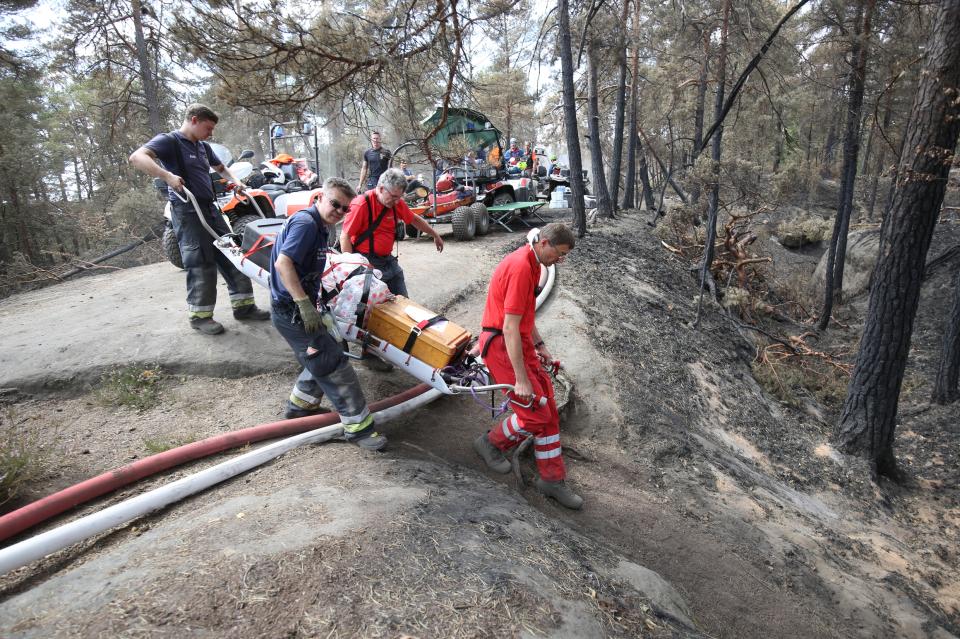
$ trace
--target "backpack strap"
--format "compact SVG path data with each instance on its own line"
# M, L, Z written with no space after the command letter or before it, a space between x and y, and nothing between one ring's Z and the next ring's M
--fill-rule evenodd
M374 221L372 211L372 207L369 194L364 194L365 203L368 215L368 227L361 233L357 237L353 244L354 248L358 251L361 244L366 241L369 241L369 254L375 255L374 246L373 234L385 217L388 210L384 207L378 217ZM395 219L397 215L392 207L389 211L393 211Z

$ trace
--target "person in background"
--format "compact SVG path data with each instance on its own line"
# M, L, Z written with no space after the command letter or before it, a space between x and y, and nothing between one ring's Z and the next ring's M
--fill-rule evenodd
M325 393L337 411L347 440L366 450L380 451L387 445L387 439L375 430L374 418L369 409L356 374L345 355L331 314L324 306L318 311L318 298L320 294L320 276L325 267L328 242L328 225L334 225L342 219L354 194L350 184L340 178L332 177L327 179L314 205L291 216L275 239L271 255L270 284L274 326L289 345L303 368L286 403L285 418L292 419L330 412L319 404Z
M406 178L408 182L413 180L415 176L409 169L408 164L406 160L400 160L400 169Z
M518 147L518 143L516 138L510 138L510 147L504 154L504 159L507 165L515 165L517 164L510 161L516 158L517 162L521 161L525 156L523 150Z
M361 171L356 192L360 192L374 188L380 177L389 167L391 156L390 151L381 146L381 135L377 130L370 135L371 147L362 153L361 162Z
M187 108L184 120L179 130L157 135L129 156L129 161L138 170L166 182L171 206L171 224L176 235L186 276L188 318L191 327L206 335L216 335L224 332L224 326L212 318L217 295L217 271L226 282L235 319L243 321L262 321L270 319L269 312L256 308L250 279L237 270L227 257L213 246L213 239L203 226L191 202L182 200L184 186L192 192L208 225L221 236L230 232L215 204L215 196L209 171L211 167L236 185L241 183L215 154L205 140L211 137L220 118L208 106L194 103Z

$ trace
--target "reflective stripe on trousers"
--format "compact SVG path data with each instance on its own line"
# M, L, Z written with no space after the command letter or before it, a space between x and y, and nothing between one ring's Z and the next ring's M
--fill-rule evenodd
M565 467L562 456L559 431L559 415L557 411L552 383L538 360L533 360L536 356L531 344L524 344L525 367L535 395L548 397L547 405L542 407L535 404L527 409L510 402L513 413L504 418L490 430L489 441L501 451L507 451L517 445L527 437L534 436L534 454L540 476L547 481L559 481L565 478ZM484 361L496 383L515 384L515 379L512 366L506 353L504 339L495 339L490 345Z

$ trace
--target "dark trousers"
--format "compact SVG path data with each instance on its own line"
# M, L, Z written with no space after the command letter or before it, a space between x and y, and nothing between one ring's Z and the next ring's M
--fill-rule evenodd
M213 238L202 225L192 204L178 202L172 202L172 226L178 240L183 266L187 273L187 299L188 311L191 317L212 317L216 300L217 270L222 275L227 285L232 307L252 304L254 299L251 281L234 267L228 258L213 246ZM213 203L198 202L208 225L220 235L231 232Z
M386 284L391 293L395 295L401 295L405 297L409 297L407 289L403 270L395 256L391 255L383 257L372 254L363 254L370 262L372 266L382 272L382 276L381 280Z

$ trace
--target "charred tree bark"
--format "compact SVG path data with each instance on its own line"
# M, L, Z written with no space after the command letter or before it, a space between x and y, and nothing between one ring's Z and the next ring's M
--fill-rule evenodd
M654 203L653 190L651 185L645 151L640 139L638 138L636 142L637 146L638 168L639 177L642 191L642 197L647 210L653 210L655 205Z
M863 0L858 4L852 52L853 66L850 73L848 103L844 136L842 177L837 214L835 220L826 267L823 308L817 328L822 331L828 327L835 299L841 299L846 246L854 194L861 133L861 120L869 39L871 31L871 23L875 0Z
M577 122L571 41L570 33L568 0L558 0L558 20L562 82L563 106L570 175L570 182L573 198L572 205L574 217L574 228L579 238L586 234L586 221L584 201L584 189L581 154Z
M607 186L603 165L603 158L600 134L600 120L598 98L598 75L596 65L596 52L593 41L587 51L588 77L588 126L590 138L591 168L593 179L593 186L597 199L597 215L601 218L613 218L613 208Z
M616 99L613 149L610 176L610 199L612 208L616 208L619 200L620 178L624 133L626 101L627 57L626 52L627 46L626 29L630 0L624 0L620 18L618 81Z
M725 89L729 18L731 10L731 0L724 0L723 15L719 47L717 71L717 85L715 99L715 116L716 120L713 130L713 142L711 155L712 165L712 183L710 189L708 211L707 232L703 257L700 270L700 298L702 298L703 287L707 284L707 279L714 256L714 245L716 240L719 203L719 165L721 157L721 148L723 128L722 121ZM698 299L697 322L699 321L700 301Z
M926 49L926 59L920 78L903 141L892 202L881 228L879 259L874 269L868 310L860 346L836 435L841 450L869 459L874 474L900 480L893 449L897 408L919 297L922 272L944 194L949 170L960 131L960 0L942 0Z
M931 401L938 404L948 404L960 399L960 389L958 385L960 381L960 270L954 277L954 301L944 329L940 361L932 395Z
M702 36L703 43L702 50L703 57L698 81L695 111L693 148L691 153L690 166L694 167L703 146L703 132L706 96L709 76L710 42L710 29L704 29ZM690 192L690 199L692 203L698 202L700 195L700 187L699 183L693 183Z

